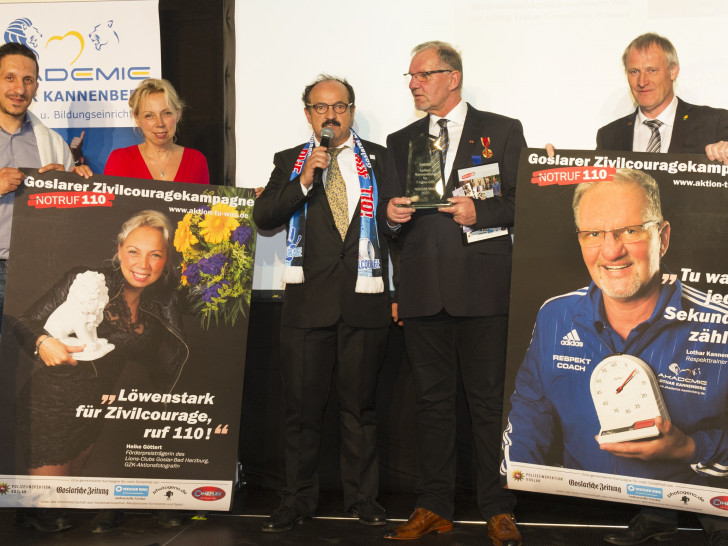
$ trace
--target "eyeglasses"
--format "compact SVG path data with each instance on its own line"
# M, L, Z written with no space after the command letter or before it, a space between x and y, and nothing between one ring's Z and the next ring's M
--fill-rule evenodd
M585 230L576 232L579 243L582 247L594 247L601 246L605 239L606 233L611 233L614 239L624 244L635 243L647 239L648 235L648 228L654 225L658 225L662 221L654 220L640 225L627 226L610 230Z
M321 103L311 104L306 104L307 107L315 110L319 114L324 114L328 112L329 108L333 108L334 112L338 114L342 114L346 112L350 106L353 106L353 103L348 103L338 102L334 104Z
M436 70L423 72L409 73L404 73L403 76L407 78L415 78L419 82L424 82L429 80L433 74L454 72L450 69L442 69L440 70Z

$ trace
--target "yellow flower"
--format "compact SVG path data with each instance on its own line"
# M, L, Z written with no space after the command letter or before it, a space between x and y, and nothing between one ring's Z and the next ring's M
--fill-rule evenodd
M191 230L191 223L192 215L188 213L178 224L174 239L174 247L179 252L183 252L189 249L198 242L198 240Z
M184 274L185 271L187 267L187 265L184 261L181 265L181 270L182 268L181 275L181 285L184 286L188 286L187 278Z
M204 220L199 223L200 233L209 244L216 244L229 239L231 233L240 225L237 219L238 213L236 209L226 204L218 203L205 216Z

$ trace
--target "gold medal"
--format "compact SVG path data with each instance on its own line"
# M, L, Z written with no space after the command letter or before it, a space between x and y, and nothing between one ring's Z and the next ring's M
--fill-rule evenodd
M491 158L493 155L493 151L487 147L490 145L490 138L488 137L481 137L481 142L484 148L482 153L483 157L487 158Z

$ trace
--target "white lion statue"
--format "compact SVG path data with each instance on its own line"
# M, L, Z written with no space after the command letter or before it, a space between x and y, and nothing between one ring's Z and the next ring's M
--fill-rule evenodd
M110 343L104 338L99 338L97 334L97 327L102 322L104 309L109 300L108 291L103 274L91 271L78 274L71 285L66 301L53 311L47 320L44 327L54 338L58 339L67 345L85 345L84 351L73 355L77 360L91 360L100 358L114 349L114 345Z

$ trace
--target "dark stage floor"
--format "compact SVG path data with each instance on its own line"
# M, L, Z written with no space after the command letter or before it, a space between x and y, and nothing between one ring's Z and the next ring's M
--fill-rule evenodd
M340 496L323 493L318 517L286 533L274 534L259 532L259 526L263 517L276 508L278 499L274 491L246 487L236 498L231 512L212 512L192 518L185 526L172 529L161 529L149 512L140 511L126 512L120 528L103 536L89 533L89 522L95 511L72 511L75 527L60 533L46 534L14 526L14 509L0 509L0 545L51 545L58 546L83 545L176 546L221 545L344 545L395 544L382 538L385 527L367 527L343 515ZM600 537L610 529L625 524L636 511L635 507L590 500L518 492L519 504L516 513L526 546L597 546L603 543ZM445 545L452 546L489 544L484 524L480 521L472 498L461 494L456 501L456 519L458 523L453 531L442 535L430 535L410 544L421 546ZM709 542L693 514L681 513L679 539L653 544L703 546ZM391 494L379 496L393 523L407 518L415 501L412 495Z

